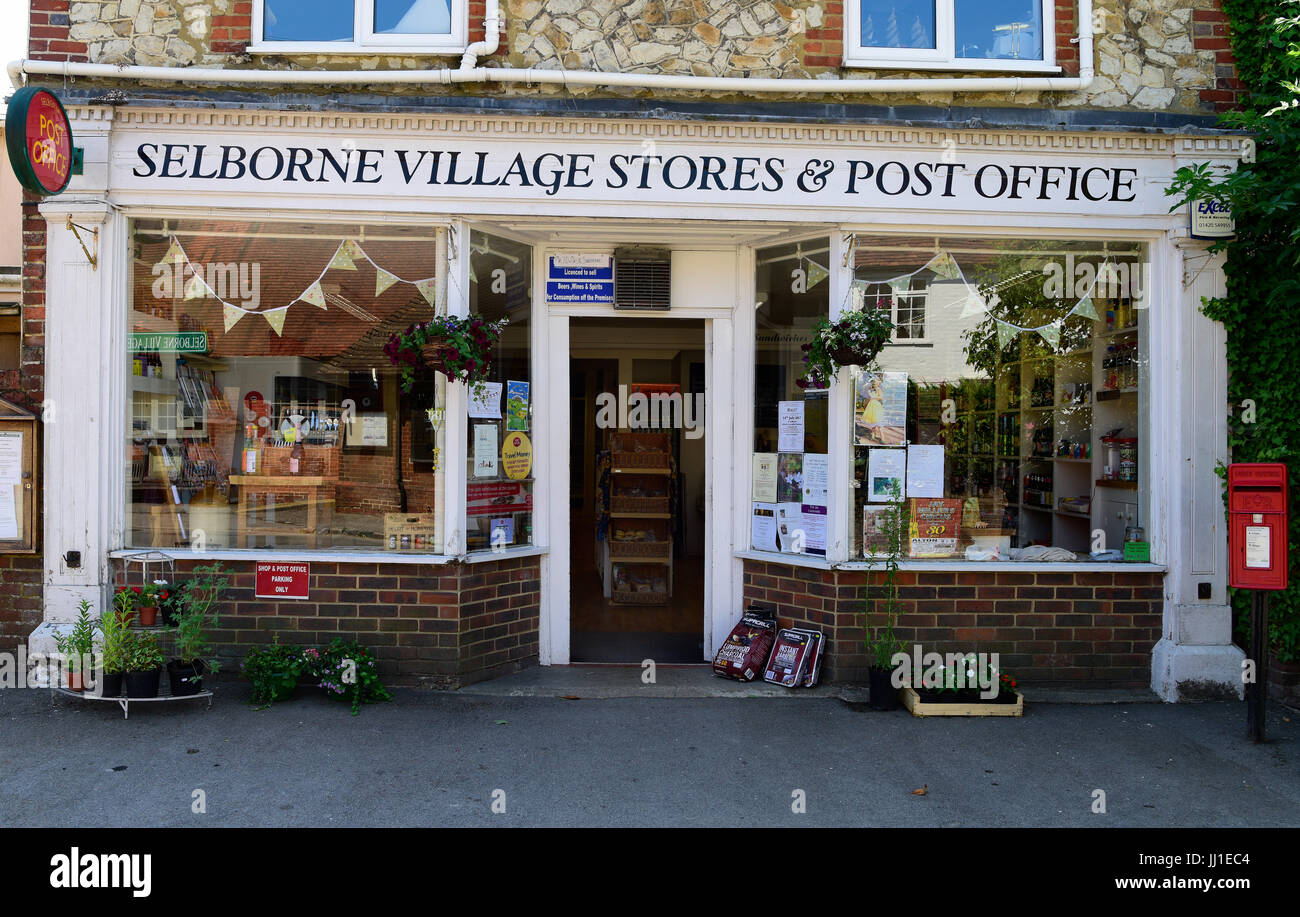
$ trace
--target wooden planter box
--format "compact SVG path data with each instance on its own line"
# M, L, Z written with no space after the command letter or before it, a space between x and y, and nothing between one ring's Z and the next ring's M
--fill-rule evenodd
M1008 716L1019 717L1023 715L1024 694L1018 694L1014 704L967 701L955 703L944 703L922 702L916 691L909 685L900 689L904 707L916 717L937 716Z

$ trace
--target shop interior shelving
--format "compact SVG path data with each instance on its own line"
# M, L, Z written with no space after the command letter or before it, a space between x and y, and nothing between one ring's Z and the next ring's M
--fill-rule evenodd
M602 543L602 568L604 595L615 604L645 605L667 603L673 594L673 516L671 494L674 478L670 435L666 433L633 433L619 432L611 438L609 533Z

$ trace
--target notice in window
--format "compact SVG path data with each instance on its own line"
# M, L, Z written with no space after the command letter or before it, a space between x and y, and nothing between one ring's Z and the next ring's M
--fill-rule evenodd
M502 382L488 382L469 387L468 416L472 418L491 419L501 419Z
M777 479L778 455L774 453L754 453L753 458L753 465L752 500L758 503L773 504L777 502Z
M0 432L0 486L22 484L22 474L23 433L15 431Z
M780 401L778 408L778 452L787 453L804 452L805 425L804 401Z
M473 476L477 478L496 478L498 474L498 434L497 427L492 424L476 424L474 428L474 436L473 459L474 463Z
M904 496L904 476L906 468L906 452L898 449L876 448L870 450L868 464L868 502L890 502L896 489L900 499Z
M940 498L944 496L944 445L910 445L907 449L907 479L906 497Z

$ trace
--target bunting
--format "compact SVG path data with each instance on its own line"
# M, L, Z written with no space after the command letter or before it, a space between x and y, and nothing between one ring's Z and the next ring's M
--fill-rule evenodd
M317 280L308 287L299 298L301 300L324 310L328 309L323 289L319 280Z
M261 313L278 337L282 335L286 315L289 308L288 305L274 309L265 311Z

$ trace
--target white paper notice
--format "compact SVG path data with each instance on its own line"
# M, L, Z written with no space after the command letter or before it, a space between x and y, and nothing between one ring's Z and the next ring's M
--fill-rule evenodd
M904 493L906 461L906 454L904 450L896 448L872 448L869 453L868 472L868 501L873 502L889 502L894 487L896 486L901 499Z
M1270 554L1270 529L1266 526L1246 526L1245 541L1245 567L1255 569L1268 569L1271 565Z
M12 485L5 484L0 486L0 539L15 539L19 537L14 490Z
M473 452L474 464L473 478L494 478L498 476L498 434L497 427L492 424L474 425L474 448Z
M16 431L0 432L0 486L22 484L22 459L23 433Z
M777 487L777 453L755 453L753 457L753 467L752 500L756 502L772 504L776 502Z
M829 467L827 454L805 453L803 461L802 502L806 506L810 504L820 507L825 507L828 502Z
M944 450L943 445L911 445L907 447L906 497L929 498L943 498Z
M773 502L754 502L752 507L751 536L751 544L754 549L765 551L778 551L779 547L776 536L776 508Z
M778 451L785 453L798 453L804 451L805 430L803 401L780 401L778 413Z
M471 386L469 390L468 411L468 416L472 418L482 418L499 419L501 415L501 400L503 385L499 382L488 382L478 386Z
M806 541L806 534L803 528L802 513L802 507L800 503L778 503L776 507L777 515L777 534L780 551L790 553L803 553Z
M803 504L801 514L801 523L804 533L804 551L809 554L823 556L826 552L826 529L827 511L826 506Z

